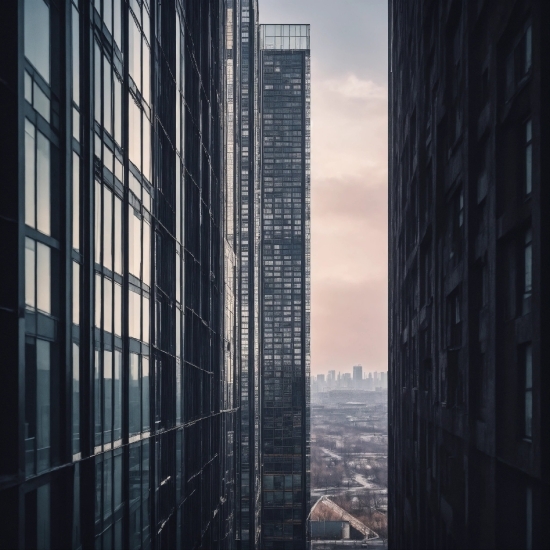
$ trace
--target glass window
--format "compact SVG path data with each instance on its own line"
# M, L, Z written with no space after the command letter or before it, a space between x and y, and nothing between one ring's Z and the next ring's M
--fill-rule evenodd
M138 340L141 338L140 329L140 320L141 316L140 305L140 295L136 292L130 290L129 295L129 336Z
M150 357L142 357L142 374L141 378L142 384L142 431L148 431L150 427L149 394L150 390L149 358Z
M100 274L96 272L95 275L95 326L99 328L101 327L101 320L102 298L102 278Z
M36 242L37 286L37 292L36 303L37 309L45 313L51 314L51 249L46 245Z
M141 88L141 34L134 19L130 13L129 22L129 74L138 88Z
M72 321L75 325L79 325L80 301L80 264L73 261L73 270L72 287L73 291L72 296L73 303L72 304Z
M50 180L51 176L50 157L50 142L42 133L38 132L30 121L25 120L25 223L47 235L51 234L51 197Z
M101 400L101 373L100 350L96 349L94 351L94 411L95 433L95 444L96 446L101 444L102 436L102 424L101 417L102 413ZM102 483L100 479L98 483Z
M151 180L151 125L145 115L143 115L143 164L142 172L149 182Z
M25 118L25 223L32 227L36 227L35 218L36 214L35 203L35 131L35 126Z
M148 344L150 340L149 314L150 308L150 299L144 296L143 299L143 309L142 313L143 323L143 341Z
M73 429L73 454L80 452L80 416L79 373L80 366L79 359L79 348L78 344L73 342L72 347L72 407Z
M35 241L27 237L25 240L25 300L26 306L34 309L36 306L36 288L35 277L36 255L36 246Z
M141 222L139 212L138 214L130 204L129 207L129 233L128 237L129 241L129 272L137 278L141 277L140 269L141 267Z
M122 86L120 81L115 75L113 79L114 89L114 138L116 142L120 145L122 144Z
M41 472L50 466L50 420L51 416L50 375L50 342L38 339L36 341L36 392L37 414L36 446L37 450L37 472Z
M73 192L72 203L72 241L73 241L72 245L74 250L79 250L80 246L79 244L80 234L80 158L74 151L72 156L73 160L73 172L72 176L73 182L72 188Z
M129 385L129 428L130 434L137 434L140 430L140 415L141 411L140 394L140 388L139 384L140 380L139 356L134 353L130 353Z
M36 547L38 548L51 549L51 520L50 513L51 509L50 492L50 484L48 483L37 488L36 494L37 496L36 508L37 512L36 535Z
M95 263L101 263L101 184L96 181L95 184L95 197L94 220L94 248L95 252L94 257Z
M112 260L112 243L113 239L112 230L112 226L113 216L112 207L113 193L106 187L104 187L103 192L103 265L108 269L112 270L113 265Z
M526 195L531 194L532 190L532 120L528 120L525 126L525 191Z
M37 190L36 194L37 208L37 229L46 235L50 235L51 229L51 200L50 179L51 175L50 168L50 142L42 133L37 132L37 152L36 156L37 162L36 186Z
M50 100L38 85L36 82L34 82L33 105L36 111L48 122L50 122Z
M114 9L113 20L113 26L114 24L113 33L114 39L119 48L122 48L121 35L121 0L114 0L113 5Z
M122 288L120 284L116 283L114 285L114 333L118 336L122 336Z
M79 84L80 71L79 36L79 12L73 4L72 9L72 88L73 86L72 92L73 100L76 105L79 105L80 93L80 82Z
M42 0L25 0L24 21L24 45L25 55L32 64L40 73L46 82L50 83L50 15L49 6Z
M25 100L31 104L32 104L32 88L33 84L32 82L32 78L29 73L25 71L24 78L24 92Z
M142 97L148 105L150 102L150 52L149 48L144 40L143 43L143 62L142 64L143 74Z
M94 41L94 61L95 65L94 76L94 117L97 122L101 125L101 100L102 96L101 73L101 61L102 57L100 48L98 43Z
M113 355L111 350L104 350L103 377L104 414L103 425L104 423L104 436L103 443L110 443L112 439L113 405L112 407L113 391Z
M131 95L129 95L129 131L128 135L129 143L129 158L141 172L141 111L137 104L136 104Z
M110 33L112 33L112 24L113 20L112 7L112 0L103 0L103 19L106 26Z
M524 409L524 435L530 439L532 436L532 428L533 392L533 387L532 356L532 345L530 344L524 347L525 388Z
M107 332L112 333L112 301L113 285L112 280L108 278L104 278L103 283L103 329Z
M121 377L122 365L122 352L118 350L115 350L114 355L114 396L113 403L114 413L113 418L114 440L115 441L119 440L123 434L121 432L122 428L122 381Z
M528 229L525 234L524 261L524 295L530 295L532 291L532 230Z
M122 275L122 202L115 194L114 203L114 271Z
M143 220L143 282L149 286L151 285L151 267L150 263L151 253L151 226L147 221Z
M111 81L112 77L111 66L107 57L104 57L103 64L103 94L104 92L103 102L104 129L110 134L112 134L112 102Z
M73 133L73 137L76 141L80 141L80 115L78 109L74 107L73 106L72 113Z

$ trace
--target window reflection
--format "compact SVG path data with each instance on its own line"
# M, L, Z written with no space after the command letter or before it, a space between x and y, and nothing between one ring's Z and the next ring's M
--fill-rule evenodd
M27 237L25 240L25 300L26 306L34 309L36 306L36 291L35 278L36 250L35 241Z
M79 367L80 369L79 356L79 345L73 342L72 347L72 407L73 429L73 454L80 452L80 385L79 380L80 376Z
M25 223L47 235L51 235L51 175L50 142L41 132L37 132L31 121L25 120Z
M117 273L122 274L122 205L122 201L115 195L114 202L114 271Z
M109 134L112 134L112 105L111 82L112 75L111 66L107 57L104 57L103 64L104 71L103 80L103 88L104 96L103 94L104 127Z
M129 158L141 172L141 111L130 94L129 97L129 131L128 135L129 145Z
M80 84L79 80L80 76L79 30L79 12L73 4L72 9L72 88L73 86L72 93L73 100L76 105L79 105L80 95Z
M147 221L143 220L143 282L149 286L151 285L151 268L150 264L151 254L151 226Z
M74 151L72 156L73 162L72 190L73 194L72 201L72 245L74 250L79 250L80 246L80 158Z
M141 375L142 385L142 431L148 431L150 428L150 416L149 397L150 387L149 364L149 357L144 356L142 359L142 371Z
M111 191L106 187L104 187L103 192L103 240L104 244L103 253L103 265L112 271L112 213L112 204L113 196Z
M139 384L140 378L139 372L140 368L139 362L139 355L132 353L130 355L129 384L129 430L131 435L134 434L139 433L140 429L140 415L141 411L140 402L140 388Z
M50 432L51 410L50 381L50 342L38 339L28 338L25 349L25 428L26 462L26 475L32 475L40 472L50 467Z
M48 5L42 0L25 0L24 21L24 47L25 55L32 64L40 73L46 82L50 83L50 13Z
M73 261L72 266L73 264L72 290L73 288L72 309L72 321L75 325L79 325L80 321L79 315L80 313L80 265L76 262Z
M112 442L112 432L113 410L112 402L113 396L113 355L111 350L104 350L103 377L103 383L104 387L103 391L104 401L104 416L103 420L104 424L104 437L103 442L104 444Z
M122 289L121 284L115 283L114 288L114 334L120 337L122 336Z
M107 332L112 333L112 299L113 285L112 280L108 278L104 278L103 283L103 329Z
M51 249L46 245L36 242L37 284L37 294L36 301L37 309L45 313L51 314Z
M95 263L99 264L101 260L101 184L96 181L95 184L95 197L94 220L94 248L95 252L94 257Z

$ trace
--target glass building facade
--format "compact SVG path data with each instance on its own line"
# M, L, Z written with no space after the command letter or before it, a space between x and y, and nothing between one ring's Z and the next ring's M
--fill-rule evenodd
M227 4L227 44L227 132L228 136L227 171L229 178L235 183L232 198L237 208L236 215L238 219L234 242L238 253L237 271L238 275L237 328L240 343L238 364L239 396L236 456L237 462L237 499L235 535L239 548L258 548L260 533L260 466L261 462L259 438L260 421L259 320L259 276L260 228L259 129L258 2L254 0L230 0Z
M3 195L0 207L0 229L5 238L0 258L5 267L0 273L0 333L2 353L0 495L3 524L0 547L84 548L234 547L238 356L237 311L237 251L234 187L226 168L225 71L224 57L226 2L219 0L155 2L148 0L20 0L2 5L0 46L4 57L1 69Z
M309 25L260 25L261 197L261 263L260 288L261 366L262 527L262 548L306 548L306 520L309 509L310 443L309 438L310 316L310 76Z

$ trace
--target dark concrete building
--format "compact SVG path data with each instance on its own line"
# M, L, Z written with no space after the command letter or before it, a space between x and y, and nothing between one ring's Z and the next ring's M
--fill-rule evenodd
M260 25L261 199L260 330L261 344L261 432L262 478L261 549L302 549L306 547L306 520L309 510L309 479L310 463L309 420L310 338L310 80L309 25Z
M549 155L550 3L544 0L479 0L413 1L392 0L389 7L390 61L389 90L389 355L389 524L391 548L542 548L548 546L550 499L550 342L548 336L550 305Z
M234 202L227 201L224 142L225 32L226 3L221 0L93 0L16 0L0 6L0 154L2 169L0 212L0 347L2 374L0 389L0 548L230 548L235 546L235 505L236 353L239 347L236 326L236 259Z

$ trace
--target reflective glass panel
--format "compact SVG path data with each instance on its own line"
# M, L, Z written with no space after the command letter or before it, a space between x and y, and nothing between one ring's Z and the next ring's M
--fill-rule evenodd
M37 273L37 309L45 313L51 314L51 249L47 246L41 243L36 243Z
M24 21L24 45L25 55L46 81L49 83L50 79L50 11L48 5L42 0L25 0Z

